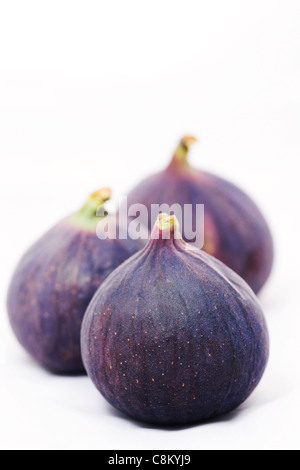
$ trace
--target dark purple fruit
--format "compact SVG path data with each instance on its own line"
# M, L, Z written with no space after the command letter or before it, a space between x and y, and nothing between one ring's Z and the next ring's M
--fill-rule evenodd
M196 169L190 166L187 159L189 145L196 140L191 137L184 137L180 143L169 166L163 171L145 180L128 194L128 206L138 203L144 204L148 209L149 213L153 204L165 204L172 205L178 203L182 207L186 204L193 204L193 221L196 221L196 204L204 204L205 215L204 250L220 260L244 278L257 294L266 281L271 271L273 260L273 243L269 228L259 209L247 195L237 187L229 182L214 175ZM185 241L190 241L185 235L184 220L180 229ZM175 209L175 214L180 221L180 214ZM149 220L149 230L151 230L151 220Z
M84 371L80 349L80 332L82 320L87 307L93 295L105 278L119 265L143 246L140 241L107 239L102 241L97 237L96 228L101 218L96 216L97 208L110 198L110 190L103 189L91 196L81 211L57 224L30 249L21 260L12 279L8 296L8 312L12 327L21 344L40 364L51 370L62 373L78 373Z
M235 273L218 260L183 241L180 236L175 216L160 215L147 247L128 260L108 277L94 296L83 322L81 339L83 360L87 371L97 388L110 403L119 410L139 420L161 424L190 423L212 418L234 409L248 397L259 383L267 363L269 348L267 329L262 311L257 299L250 287ZM169 239L163 238L169 233Z

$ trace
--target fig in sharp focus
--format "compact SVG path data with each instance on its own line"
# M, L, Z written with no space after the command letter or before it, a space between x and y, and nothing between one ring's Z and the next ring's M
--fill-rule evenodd
M189 163L187 158L189 146L196 140L192 137L184 137L177 148L170 164L165 170L145 180L128 194L128 206L138 203L145 205L150 213L152 204L178 204L182 207L186 204L192 204L193 221L195 221L196 204L204 204L205 218L204 244L203 250L219 259L236 272L251 286L255 293L258 293L268 278L271 271L273 260L273 243L270 231L266 221L255 203L240 189L226 180L209 173L195 169ZM185 241L190 241L185 235L184 219L180 230ZM174 213L180 221L180 215L175 208ZM151 221L149 216L149 230L151 230Z
M137 419L149 422L165 424L198 422L228 412L242 403L252 392L260 381L267 363L269 348L267 327L261 308L255 295L248 285L234 272L218 260L182 240L175 217L164 214L160 216L154 228L151 239L145 249L133 256L111 274L104 282L93 298L83 321L81 339L83 360L87 371L97 388L110 403L119 410Z
M21 260L13 276L8 295L8 313L13 330L23 347L44 367L59 373L79 373L84 371L80 349L80 330L83 317L90 300L105 278L120 264L144 246L141 241L106 239L101 240L97 237L96 228L101 219L96 214L97 208L102 206L110 197L110 189L102 189L92 195L80 211L57 224L30 249ZM106 215L103 210L103 217L114 217Z

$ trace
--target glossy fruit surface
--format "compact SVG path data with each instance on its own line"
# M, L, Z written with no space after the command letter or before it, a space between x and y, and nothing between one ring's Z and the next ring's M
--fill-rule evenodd
M268 333L262 310L254 293L240 277L218 260L182 240L174 216L161 215L153 230L152 237L145 249L132 257L110 275L96 293L88 309L83 322L81 338L83 360L87 371L97 388L110 403L119 410L139 420L161 424L190 423L212 418L236 408L250 395L260 381L266 366L269 350Z
M196 140L191 137L184 137L178 147L169 166L163 171L146 179L128 194L128 206L138 203L145 205L150 215L152 204L167 204L171 206L179 203L179 208L172 211L178 219L182 220L181 231L185 241L192 241L185 236L187 225L181 215L181 211L184 205L192 205L192 213L193 226L195 230L196 212L196 204L203 204L205 213L204 246L200 235L201 246L197 246L220 260L240 275L251 286L255 293L258 293L268 278L273 264L273 243L271 233L266 221L257 206L241 189L227 181L212 174L193 168L188 162L187 158L189 146ZM149 217L149 231L159 212L157 209L152 218ZM163 212L167 211L164 206Z
M8 295L8 313L13 330L23 347L43 366L56 372L65 373L79 373L84 371L80 349L80 330L83 317L90 300L105 278L119 265L142 247L139 241L128 240L98 239L95 228L101 219L95 215L98 208L110 197L109 189L103 189L92 195L83 208L77 213L60 222L31 247L21 260L13 276Z

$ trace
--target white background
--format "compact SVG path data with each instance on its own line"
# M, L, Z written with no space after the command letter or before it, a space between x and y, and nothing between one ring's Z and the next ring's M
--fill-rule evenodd
M300 349L299 268L300 36L300 0L288 0L132 1L10 1L0 2L0 193L1 215L0 270L0 448L8 449L300 449ZM87 377L72 378L56 377L40 369L17 344L7 322L5 300L9 279L18 260L26 248L59 219L79 208L89 193L102 186L112 186L115 196L124 194L143 177L165 167L178 140L187 132L200 138L190 155L193 164L236 182L256 200L270 223L276 244L276 261L271 279L260 296L271 334L271 357L266 374L254 394L236 411L214 422L180 429L169 430L138 424L114 412L101 397Z

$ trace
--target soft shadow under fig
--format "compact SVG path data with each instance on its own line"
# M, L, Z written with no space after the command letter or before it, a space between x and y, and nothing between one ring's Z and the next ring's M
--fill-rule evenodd
M148 429L153 429L167 431L181 431L192 428L200 426L212 424L220 422L225 422L230 421L236 418L236 416L243 412L241 408L229 412L218 417L198 422L187 424L169 424L171 425L163 424L159 424L141 421L133 418L115 409L111 405L107 404L107 409L110 415L114 416L119 419L127 421L141 428Z
M44 369L45 371L54 376L61 377L82 377L87 376L87 373L85 371L77 372L60 372L54 371L50 369Z

